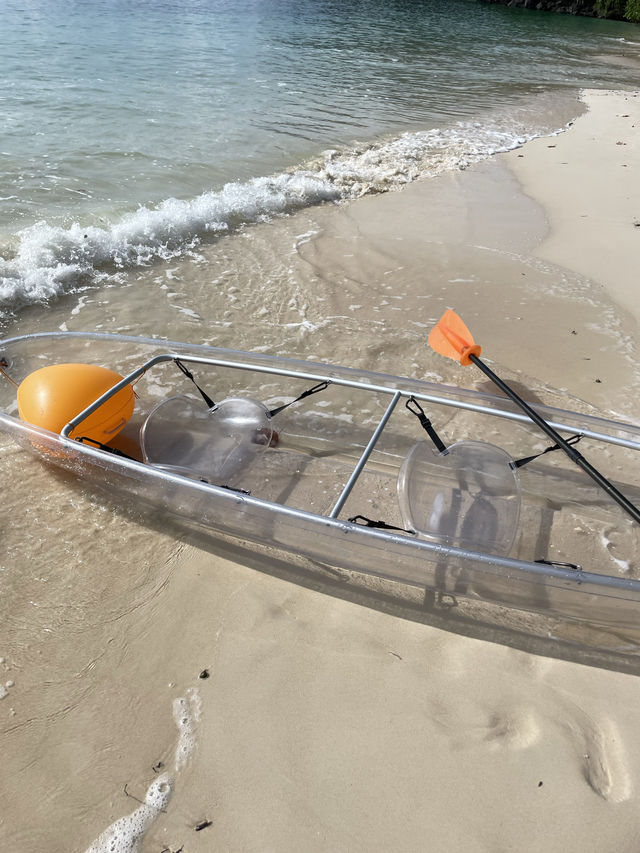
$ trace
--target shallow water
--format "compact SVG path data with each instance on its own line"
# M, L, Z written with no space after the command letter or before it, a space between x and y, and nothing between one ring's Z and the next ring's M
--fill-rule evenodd
M4 51L0 63L4 125L0 179L0 319L6 327L17 310L108 279L117 283L120 270L192 254L202 244L241 225L322 201L351 197L464 165L563 125L576 111L574 96L578 86L610 87L638 85L640 74L630 67L621 72L616 63L633 50L634 26L590 19L522 13L465 0L344 4L331 0L288 3L266 1L154 3L97 2L93 4L7 1L3 8Z

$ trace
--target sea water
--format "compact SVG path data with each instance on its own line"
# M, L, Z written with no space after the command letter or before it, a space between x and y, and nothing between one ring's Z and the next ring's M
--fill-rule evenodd
M59 296L118 281L122 271L191 256L194 250L244 226L304 207L387 189L518 146L536 134L549 132L568 114L553 110L562 97L573 101L578 87L628 87L640 84L640 73L615 64L637 35L637 28L623 23L519 11L466 0L180 0L92 0L4 0L2 14L3 49L0 64L0 328L6 331L24 305L39 304L44 312Z

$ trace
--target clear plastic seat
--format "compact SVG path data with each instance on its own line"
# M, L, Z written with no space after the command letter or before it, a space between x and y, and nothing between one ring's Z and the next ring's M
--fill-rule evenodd
M420 442L413 447L404 462L398 477L398 497L404 524L421 537L440 544L504 556L508 555L514 543L520 514L521 492L518 472L510 467L511 458L504 450L488 443L468 440L453 444L446 453L438 453L428 442Z
M248 398L229 398L207 410L200 401L185 396L176 396L163 401L152 410L141 428L140 441L145 462L168 471L198 478L220 485L229 485L238 474L252 464L255 459L274 439L269 412L262 403Z

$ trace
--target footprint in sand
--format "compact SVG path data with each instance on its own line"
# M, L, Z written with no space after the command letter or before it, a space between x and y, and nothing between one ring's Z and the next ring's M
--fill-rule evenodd
M631 795L631 782L623 755L623 745L617 728L611 720L603 719L599 721L592 718L576 705L571 702L566 713L563 726L582 756L584 777L592 789L607 801L618 803L628 800Z
M485 724L469 727L463 737L454 741L454 748L465 748L476 745L486 745L493 749L504 748L515 750L525 749L533 745L540 738L540 728L533 712L528 709L513 709L507 712L503 711L492 713Z
M462 736L456 735L452 737L452 746L456 749L467 749L476 747L492 749L523 750L531 747L543 737L545 728L558 727L568 738L574 752L580 759L583 776L594 792L609 802L620 803L628 800L631 796L631 781L624 758L624 751L621 739L614 723L607 719L595 720L573 703L565 703L565 709L559 709L557 695L550 704L555 710L554 717L540 715L532 709L515 708L508 711L495 711L482 725L468 725ZM465 729L465 726L449 726L449 731Z
M505 662L505 678L515 666L520 678L524 667L530 677L537 681L539 698L534 706L528 707L502 700L499 709L475 709L482 722L470 722L467 709L463 719L461 710L445 703L433 708L433 718L447 731L453 749L525 750L533 746L553 729L561 733L582 770L582 775L593 791L608 802L619 803L629 800L632 794L632 782L625 758L624 745L616 725L611 718L589 714L563 690L545 682L544 677L553 667L553 661L543 658L508 655L513 660ZM457 665L454 678L458 679L464 666L461 656L457 656Z
M518 750L527 748L535 743L539 739L540 729L533 713L527 709L519 709L507 714L501 713L492 715L484 735L484 741L497 747L503 746L512 749Z

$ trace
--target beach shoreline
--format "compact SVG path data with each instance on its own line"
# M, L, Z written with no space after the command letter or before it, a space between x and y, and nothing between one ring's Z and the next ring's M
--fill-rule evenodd
M585 90L580 97L587 106L587 113L576 119L570 133L561 134L551 140L543 138L531 141L522 152L513 152L504 157L520 181L526 194L541 204L549 219L549 234L535 251L537 255L588 277L607 291L613 300L634 320L636 334L640 320L637 271L632 259L640 256L640 206L637 193L638 175L640 116L638 92Z
M633 853L640 825L634 798L640 783L640 681L636 675L555 657L531 654L514 647L401 617L388 606L374 607L263 571L192 543L145 537L145 530L99 506L91 508L103 527L97 543L88 509L80 505L70 554L91 561L92 570L74 577L57 592L90 602L94 585L101 587L92 616L48 634L45 616L31 629L27 603L11 617L16 646L0 649L7 695L0 703L4 763L0 830L16 853L113 850L142 853L217 850L325 853L462 849L467 853L512 849L536 853ZM565 132L457 172L412 184L400 191L303 211L202 250L204 261L180 293L179 332L206 328L216 344L251 349L259 316L269 350L483 388L483 380L439 359L424 345L430 324L449 306L462 314L504 377L522 384L545 403L638 420L637 309L633 294L640 229L633 226L633 198L617 203L620 150L624 150L629 175L640 168L640 149L615 124L619 118L640 128L640 98L634 93L584 93L588 110ZM38 487L39 462L24 464L25 491L50 488L51 500L32 507L30 523L50 526L53 497L78 504L77 485L65 479ZM280 260L258 295L224 282L227 267L248 283L267 245ZM139 560L129 577L120 565L118 599L101 578L133 533ZM219 304L208 309L202 295L218 273L223 286ZM59 607L36 578L29 593L39 606ZM92 317L90 305L68 327Z

